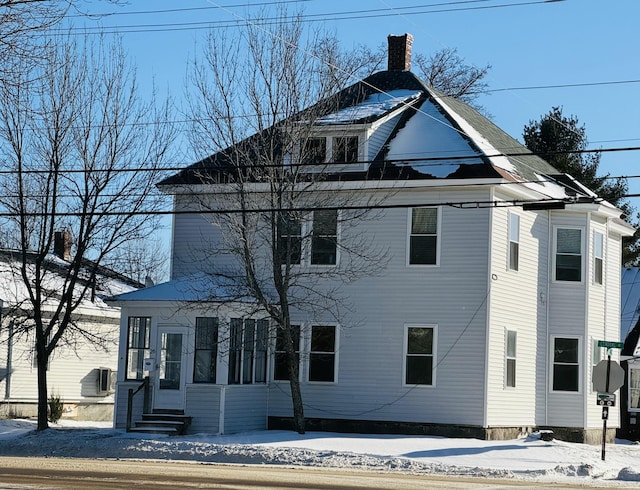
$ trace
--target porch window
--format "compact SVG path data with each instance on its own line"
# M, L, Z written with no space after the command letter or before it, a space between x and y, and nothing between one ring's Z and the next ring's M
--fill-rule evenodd
M288 381L289 377L287 357L285 346L284 331L280 328L278 328L276 334L276 340L274 362L274 380L284 380ZM300 325L291 325L291 334L293 346L296 356L298 366L299 366L300 354Z
M434 385L433 377L434 371L435 344L434 340L435 336L435 327L421 326L412 326L405 329L405 367L404 380L406 385Z
M516 387L516 352L517 332L512 330L507 330L506 337L506 387Z
M313 222L311 250L311 265L335 265L337 261L337 228L338 214L337 210L318 210L313 212Z
M640 410L640 367L633 367L629 366L629 395L628 400L629 410L636 412Z
M212 317L196 317L195 334L195 358L193 383L216 383L216 367L218 334L218 318Z
M126 363L126 380L142 380L144 376L144 359L150 355L149 346L151 317L128 317L128 324L127 348Z
M563 338L557 337L553 339L553 354L552 387L553 391L578 392L580 384L579 345L579 339L575 338Z
M335 382L336 350L336 326L312 326L311 337L311 342L309 360L309 381L326 382Z
M268 320L241 319L233 318L230 325L230 342L228 384L243 384L266 383L267 346Z
M410 210L411 222L410 226L409 247L409 264L416 265L434 265L437 263L438 247L438 208L415 208Z
M555 228L555 281L571 281L578 282L582 281L582 258L583 254L582 237L582 230L578 228Z
M593 239L593 258L594 262L593 264L594 284L603 284L603 263L604 259L603 250L603 234L598 232L594 232Z

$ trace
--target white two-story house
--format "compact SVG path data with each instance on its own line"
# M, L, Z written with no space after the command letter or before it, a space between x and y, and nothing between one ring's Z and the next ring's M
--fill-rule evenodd
M618 340L620 323L620 270L622 238L634 230L620 218L621 212L539 158L468 105L433 90L410 71L411 36L390 37L389 67L336 95L337 107L315 122L312 141L325 163L341 148L341 162L358 163L341 168L324 184L350 188L367 202L374 193L386 193L375 219L356 223L354 234L386 251L378 273L343 284L340 289L352 307L340 322L292 310L291 321L299 325L300 382L308 429L459 435L486 438L508 438L538 428L552 428L558 437L581 441L599 440L602 420L591 385L591 366L601 358L597 340ZM224 239L224 230L212 225L205 212L180 212L196 208L209 190L200 178L215 155L158 184L175 199L171 281L114 298L122 312L115 423L118 428L127 425L128 397L149 377L146 411L182 413L191 419L191 432L227 433L259 429L290 427L292 414L289 386L278 360L279 348L268 334L270 323L250 300L218 304L214 287L198 287L211 259L193 252ZM340 208L310 210L306 226L331 239L308 240L300 245L299 267L340 267L349 261L348 249L341 246ZM129 412L134 423L143 413L142 391L132 397ZM618 419L613 413L608 426L615 429Z

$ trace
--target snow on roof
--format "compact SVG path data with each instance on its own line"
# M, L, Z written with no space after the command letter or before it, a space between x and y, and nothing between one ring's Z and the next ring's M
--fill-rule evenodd
M0 259L0 299L7 304L19 305L29 299L28 291L20 274L20 263L19 256L2 255ZM99 309L104 312L114 308L104 303L103 298L136 290L136 288L119 279L98 273L96 277L95 291L96 295L93 302L88 296L81 303L80 308L84 311ZM53 254L48 254L45 261L54 266L45 273L42 284L43 288L50 298L45 301L45 308L47 302L54 306L57 297L65 286L65 277L63 271L70 264Z
M409 90L393 90L388 92L370 94L364 101L359 104L345 108L337 112L319 118L315 123L320 125L343 124L352 123L367 118L380 116L391 110L420 96L423 91Z
M450 123L431 101L426 101L398 132L389 144L389 149L386 158L398 165L403 165L402 160L409 160L422 157L429 159L435 158L437 160L412 161L405 163L418 172L438 177L446 177L457 170L461 164L479 164L483 162L479 155L474 157L475 152L464 138ZM447 157L459 157L464 155L469 155L468 159L447 160Z
M111 297L107 301L117 303L127 301L163 301L182 302L215 301L217 298L226 300L231 297L236 298L238 295L233 292L231 288L220 285L216 285L213 278L204 274L199 274L191 276L187 276L176 279L153 286ZM238 299L238 301L243 301L243 299Z

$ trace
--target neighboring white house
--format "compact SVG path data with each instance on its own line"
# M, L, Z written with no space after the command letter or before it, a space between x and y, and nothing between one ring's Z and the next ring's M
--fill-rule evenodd
M389 69L375 74L338 94L339 108L316 121L315 140L327 156L338 139L359 163L338 172L341 188L359 189L363 202L384 187L388 195L376 219L361 222L354 233L388 251L386 265L378 274L341 286L353 307L352 322L339 324L292 311L293 321L300 324L300 376L308 430L400 432L504 438L538 428L553 428L558 437L581 441L600 441L602 420L591 385L591 366L601 355L596 340L619 340L621 240L634 230L620 218L622 212L540 159L468 105L433 90L410 71L410 36L390 37ZM182 413L191 418L191 432L224 433L289 426L292 413L288 384L277 371L277 344L264 341L269 325L248 300L217 307L215 290L198 287L211 259L193 252L224 239L224 233L199 213L175 213L173 227L171 282L113 298L122 311L115 426L126 426L128 393L149 376L150 410ZM199 178L208 172L224 172L213 156L160 183L161 190L174 195L176 211L197 209L199 196L211 191ZM323 250L325 267L341 267L349 253L340 248L340 227L335 225L333 250ZM304 243L300 267L309 267L315 243ZM141 417L142 401L133 398L133 420ZM612 414L608 427L617 427L619 418ZM322 212L310 212L309 227ZM331 221L339 222L339 209Z
M74 312L73 321L79 328L108 340L102 348L96 347L70 329L53 353L48 366L48 380L49 396L59 396L64 405L63 417L85 420L109 421L113 419L115 380L117 365L117 348L120 312L118 308L106 304L102 298L139 289L142 285L101 266L98 271L95 283L90 290L92 297L83 298L81 306ZM37 415L38 391L34 332L23 327L29 320L30 312L27 291L19 274L22 254L11 250L0 250L0 378L0 415L4 417L28 417ZM63 283L69 263L64 257L69 253L70 239L62 232L56 234L55 252L48 257L46 268L48 272L50 293L53 298Z

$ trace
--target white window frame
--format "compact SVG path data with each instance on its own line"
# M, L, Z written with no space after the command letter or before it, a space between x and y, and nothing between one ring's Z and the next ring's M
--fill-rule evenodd
M338 324L327 322L317 322L314 324L308 326L305 341L306 346L305 351L305 381L310 384L327 385L338 384L339 352L340 329ZM329 352L319 351L312 351L313 327L334 327L334 352L332 353L334 356L334 377L333 381L328 381L310 380L311 362L311 356L314 352L320 354L325 353L330 354Z
M635 371L638 373L638 382L640 382L640 362L635 361L630 361L628 364L628 370L627 395L628 393L627 402L627 408L628 412L633 413L640 413L640 386L635 389L632 385L632 372ZM633 399L632 394L633 390L637 391L639 400L636 407L632 407L632 401Z
M315 131L305 139L325 139L325 158L323 163L311 164L304 168L304 172L319 172L328 169L334 169L342 171L360 172L366 170L368 165L365 158L367 146L367 135L365 131L357 129L337 131L333 130ZM334 138L357 138L357 155L356 162L344 163L336 163L334 160ZM298 161L302 164L302 141L298 141L295 147Z
M285 379L275 379L276 363L276 355L285 351L277 351L277 330L274 330L273 335L271 362L271 373L269 377L273 383L288 383L289 381L288 377ZM298 347L298 380L302 381L302 364L304 340L304 331L302 323L293 322L292 327L297 326L299 330Z
M553 282L565 284L583 284L585 280L585 232L584 227L576 226L565 226L559 225L553 227L553 272L552 270L553 278ZM558 236L558 230L576 230L580 231L580 280L576 281L566 280L557 278ZM574 254L567 254L563 253L562 255L576 255Z
M441 231L442 217L442 206L416 206L408 209L407 218L406 249L406 267L426 268L439 267L440 263L440 257L442 245L442 235ZM421 208L436 209L436 217L437 221L436 232L436 252L435 263L431 264L417 264L411 263L411 245L413 209L423 209ZM416 235L419 236L432 236L430 235Z
M403 351L402 364L402 384L404 387L432 389L436 387L437 363L437 336L438 328L437 324L405 324L404 327ZM407 372L408 348L409 330L413 328L429 328L433 330L432 341L432 351L431 355L432 359L432 371L431 384L407 384L406 376Z
M580 394L583 392L583 365L584 361L582 352L583 350L583 346L582 337L573 335L552 335L550 338L549 353L550 351L549 360L550 365L549 374L549 392L556 394L569 394L567 395ZM577 351L578 379L578 387L577 391L563 390L555 390L553 385L554 379L554 368L556 364L555 359L555 343L556 339L568 339L577 341ZM557 363L564 365L569 363Z
M504 384L505 389L515 389L517 386L517 355L518 351L517 344L517 330L509 329L505 329L505 361ZM513 355L509 355L509 334L512 333L515 335L515 343L514 347L515 351ZM509 361L513 361L514 372L513 376L514 380L514 384L512 385L509 384Z
M593 235L593 284L598 285L603 285L605 273L604 268L604 234L598 231L594 230ZM600 266L600 277L598 277L598 263Z
M303 243L303 250L302 263L306 263L308 266L316 268L330 268L337 267L340 262L340 249L341 225L341 210L336 210L336 248L335 253L336 259L334 264L316 264L312 263L313 251L313 238L315 223L314 216L314 212L311 212L307 221L308 225L307 231L303 229L303 241L306 239L307 244L306 248ZM328 209L325 211L332 211L334 210ZM317 211L324 211L322 208Z
M519 270L520 256L520 215L510 211L508 214L508 242L507 265L507 269L514 272ZM515 263L515 267L512 266L513 259L512 252L512 244L515 244L516 252Z

